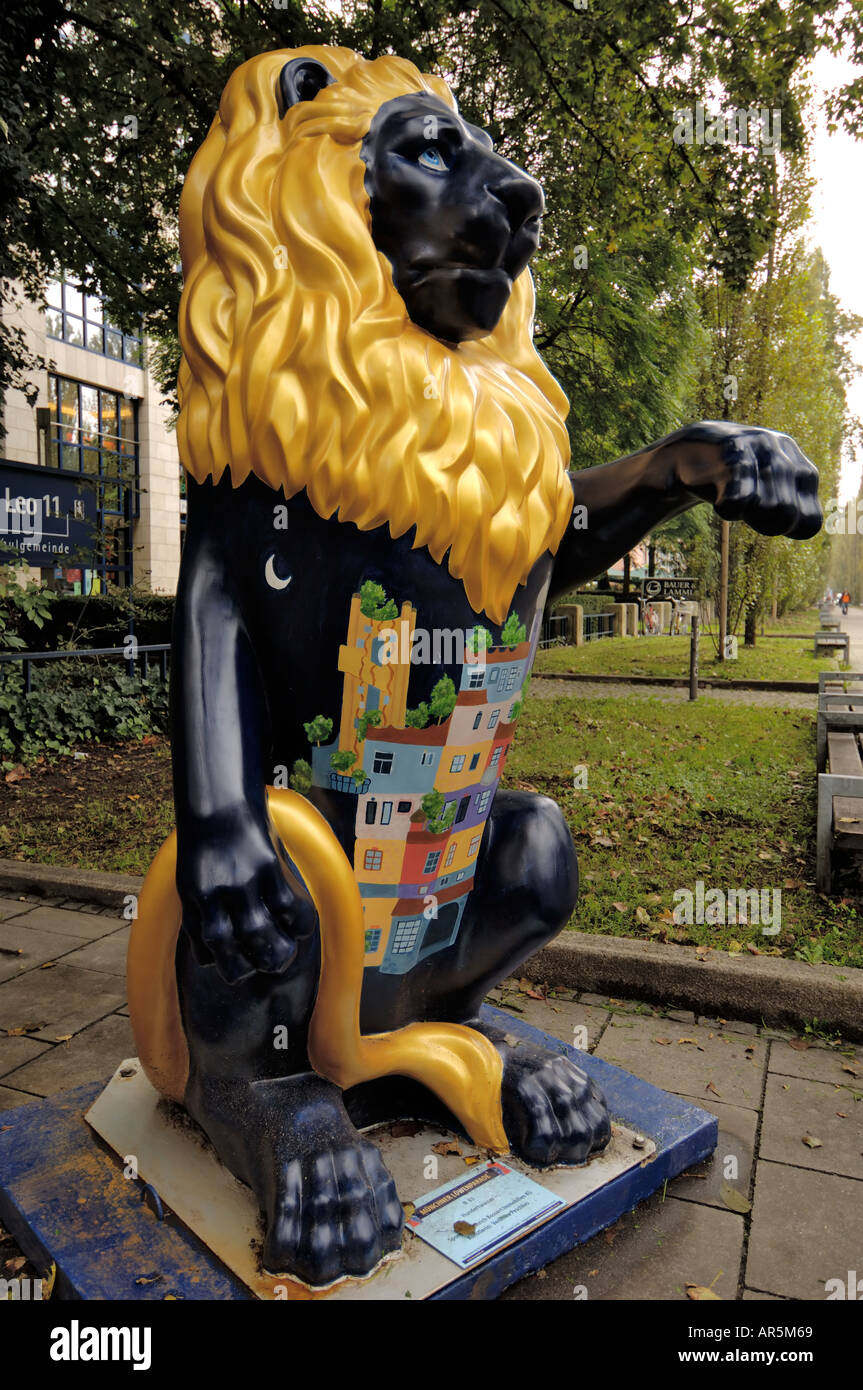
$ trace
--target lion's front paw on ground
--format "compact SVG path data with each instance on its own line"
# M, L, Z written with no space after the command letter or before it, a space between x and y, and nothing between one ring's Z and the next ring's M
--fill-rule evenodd
M539 1050L516 1048L505 1059L502 1095L504 1124L514 1152L531 1164L542 1166L553 1164L580 1164L607 1145L611 1136L611 1126L605 1100L593 1082L566 1057L544 1053Z
M304 1155L285 1164L275 1174L271 1201L267 1202L267 1235L262 1256L265 1269L271 1273L291 1275L313 1286L327 1285L343 1275L362 1276L369 1274L387 1254L400 1248L403 1212L394 1183L374 1145L364 1142Z

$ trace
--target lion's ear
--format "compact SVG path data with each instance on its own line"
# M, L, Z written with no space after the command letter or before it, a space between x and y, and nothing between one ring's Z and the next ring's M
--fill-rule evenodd
M281 117L294 105L302 101L310 101L326 86L333 84L336 80L323 64L314 59L298 58L290 61L282 68L278 83L279 111Z

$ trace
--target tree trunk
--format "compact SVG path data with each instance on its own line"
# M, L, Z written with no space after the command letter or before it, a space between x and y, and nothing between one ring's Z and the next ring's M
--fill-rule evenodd
M751 607L746 611L744 637L744 645L748 648L754 648L756 644L756 627L757 611L755 607Z

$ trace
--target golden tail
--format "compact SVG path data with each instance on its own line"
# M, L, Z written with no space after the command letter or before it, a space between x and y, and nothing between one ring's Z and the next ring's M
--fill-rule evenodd
M394 1074L411 1077L436 1094L456 1116L477 1145L501 1152L508 1150L501 1109L502 1060L491 1041L463 1024L415 1023L389 1033L362 1036L359 1023L364 961L363 902L349 861L328 823L310 802L294 791L268 788L268 805L273 826L295 862L319 913L321 940L321 975L309 1033L309 1058L315 1071L344 1089L360 1082ZM182 910L176 888L176 833L163 843L147 873L131 935L128 959L129 1011L139 1057L150 1082L164 1095L182 1101L188 1076L189 1058L176 987L175 954Z

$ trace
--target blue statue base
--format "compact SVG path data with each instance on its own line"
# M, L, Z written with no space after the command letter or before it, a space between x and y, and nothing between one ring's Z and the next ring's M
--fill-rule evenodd
M359 1299L493 1299L515 1281L541 1268L611 1224L680 1172L708 1157L717 1144L716 1118L600 1059L583 1054L497 1009L485 1010L511 1034L566 1055L593 1077L605 1094L616 1129L610 1150L583 1168L538 1170L504 1159L502 1175L530 1190L506 1199L503 1184L485 1182L481 1201L476 1195L490 1165L464 1139L451 1146L434 1126L378 1126L375 1133L409 1214L402 1254L391 1258L368 1280L344 1280L323 1291L261 1272L253 1194L226 1171L191 1122L156 1097L135 1063L124 1064L109 1085L88 1084L47 1100L0 1113L0 1218L40 1272L56 1266L55 1298L101 1300ZM449 1234L464 1209L453 1203L442 1223L444 1246L419 1239L424 1196L439 1194L441 1184L463 1188L483 1215L502 1203L494 1239L479 1240L483 1225Z

